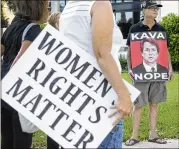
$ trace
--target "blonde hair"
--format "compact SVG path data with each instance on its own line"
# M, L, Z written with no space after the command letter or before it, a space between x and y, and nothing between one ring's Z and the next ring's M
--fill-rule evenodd
M48 18L48 20L47 20L50 25L55 26L57 22L58 23L59 22L60 14L60 12L55 12L51 14Z

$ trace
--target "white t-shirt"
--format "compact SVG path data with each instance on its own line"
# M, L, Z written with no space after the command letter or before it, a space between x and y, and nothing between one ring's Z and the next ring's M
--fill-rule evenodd
M91 27L91 9L95 1L69 1L66 5L61 15L60 20L60 32L77 44L79 47L85 50L90 54L94 56L94 54L92 46ZM120 71L121 73L121 67L118 56L118 52L122 44L123 37L121 32L115 21L115 18L113 14L114 26L113 31L113 35L112 46L111 52L117 64Z
M144 62L143 61L143 65L147 73L148 72L152 72L152 69L154 69L154 72L157 72L157 62L154 66L150 66L148 65Z

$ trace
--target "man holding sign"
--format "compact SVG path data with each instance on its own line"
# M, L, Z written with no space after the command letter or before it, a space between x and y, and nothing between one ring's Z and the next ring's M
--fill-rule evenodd
M161 25L157 23L155 19L157 16L159 7L162 7L162 5L158 4L153 0L145 0L142 4L144 19L130 28L129 34L127 42L127 45L130 46L128 52L128 66L129 74L133 81L134 86L141 91L141 94L136 101L133 114L133 130L132 137L126 141L126 146L131 146L139 142L138 137L140 123L141 117L141 109L145 106L149 104L149 118L150 128L149 137L148 141L163 144L168 143L162 139L158 136L156 131L157 115L157 104L166 101L166 85L164 81L171 80L173 72L169 54L167 49L168 45L168 38L165 29Z

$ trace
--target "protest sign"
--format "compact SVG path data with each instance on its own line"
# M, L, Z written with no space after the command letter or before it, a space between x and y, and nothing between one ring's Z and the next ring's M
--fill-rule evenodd
M87 52L81 49L74 43L63 35L58 31L49 25L40 33L40 34L16 64L12 68L2 81L3 90L2 91L2 99L19 112L38 127L62 146L65 148L97 148L113 127L112 124L114 121L115 117L109 119L108 117L112 112L111 106L115 103L117 96L111 86L105 78L96 62L95 58L87 53ZM140 93L140 92L125 81L126 84L130 91L132 100L134 101Z
M134 74L134 77L135 81L141 82L158 81L164 81L168 80L168 54L167 41L167 37L166 32L161 32L154 31L150 32L141 32L131 33L130 36L131 45L130 43L131 52L131 56L132 70Z

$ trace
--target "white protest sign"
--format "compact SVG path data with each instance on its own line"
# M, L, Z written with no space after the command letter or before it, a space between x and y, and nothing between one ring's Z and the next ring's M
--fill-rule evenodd
M115 118L108 119L108 115L112 113L111 106L117 98L116 94L104 77L94 58L71 41L62 35L57 30L50 26L47 26L40 34L21 58L12 68L2 81L3 90L2 91L2 99L51 137L62 146L65 148L97 148L113 127L112 124ZM129 83L125 82L131 93L132 100L136 99L140 92L134 88Z

